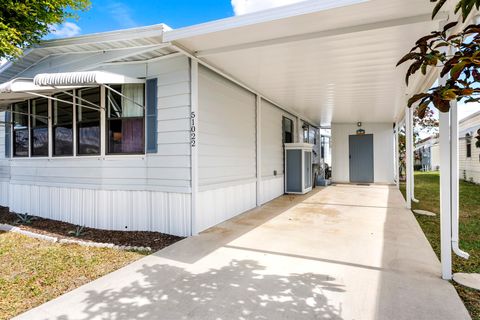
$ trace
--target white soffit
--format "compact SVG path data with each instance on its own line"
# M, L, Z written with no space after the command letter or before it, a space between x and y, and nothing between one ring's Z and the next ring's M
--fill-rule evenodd
M418 38L439 27L439 21L430 20L433 4L426 0L368 0L364 1L310 1L286 7L165 32L163 41L170 41L190 51L198 57L221 70L280 104L293 108L324 125L328 125L332 122L393 122L400 109L405 107L405 66L395 68L396 63L413 45ZM335 2L337 7L327 7ZM445 17L440 13L439 19Z
M108 84L122 84L145 83L145 79L137 79L114 73L102 71L87 71L85 72L75 72L53 73L44 73L36 75L33 80L33 84L40 86L49 86L53 87L64 86L82 86Z

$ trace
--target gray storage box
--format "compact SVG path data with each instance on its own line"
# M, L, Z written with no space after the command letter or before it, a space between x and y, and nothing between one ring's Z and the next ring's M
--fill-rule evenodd
M312 153L313 145L306 143L285 143L285 193L298 194L304 194L312 190L313 179L312 168Z

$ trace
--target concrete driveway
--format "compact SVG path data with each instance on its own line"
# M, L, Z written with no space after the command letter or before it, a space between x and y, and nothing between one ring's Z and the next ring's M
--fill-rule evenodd
M404 199L395 187L338 185L317 190L305 196L284 196L194 237L189 238L62 296L22 315L17 319L276 319L413 319L451 320L471 319L452 285L440 279L440 264L412 214L404 208Z

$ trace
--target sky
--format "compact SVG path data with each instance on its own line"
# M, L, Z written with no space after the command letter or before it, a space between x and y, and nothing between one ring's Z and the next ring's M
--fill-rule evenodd
M271 8L300 2L303 0L205 0L201 1L189 0L144 0L140 1L114 0L91 0L91 7L88 11L80 12L78 20L70 20L59 26L55 26L55 31L47 38L60 38L135 27L164 23L173 28L178 28L200 23Z

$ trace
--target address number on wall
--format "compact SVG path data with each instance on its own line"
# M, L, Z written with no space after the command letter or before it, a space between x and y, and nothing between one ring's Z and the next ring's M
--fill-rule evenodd
M191 134L191 146L194 147L196 146L196 114L195 112L191 112L191 130L190 128Z

